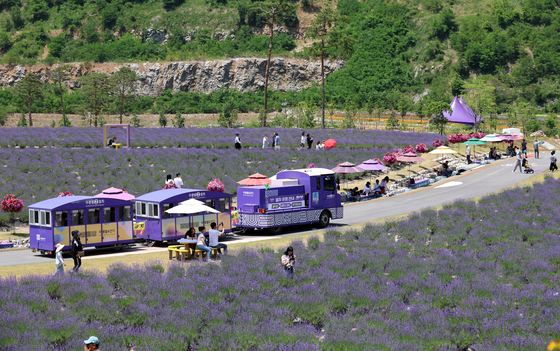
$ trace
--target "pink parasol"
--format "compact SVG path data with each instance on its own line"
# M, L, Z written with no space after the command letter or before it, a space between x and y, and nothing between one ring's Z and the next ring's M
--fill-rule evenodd
M357 166L363 169L363 170L380 171L387 169L387 167L379 163L378 160L374 159L370 159L363 162L363 163Z
M239 184L249 186L255 186L269 184L271 183L271 180L264 175L257 173L255 173L247 178L242 180L237 183Z
M348 162L344 162L339 164L335 168L331 169L333 172L343 174L355 173L364 171L365 170L360 167L359 167L352 163Z
M498 135L499 138L506 141L512 141L519 140L523 139L521 137L509 134L504 134L502 135Z
M95 195L95 197L100 197L116 199L124 200L129 201L135 199L135 196L129 193L117 188L111 187L111 188L103 190L102 193Z
M409 177L410 175L410 163L417 162L426 161L412 153L408 153L397 157L397 161L402 162L408 162L409 164Z

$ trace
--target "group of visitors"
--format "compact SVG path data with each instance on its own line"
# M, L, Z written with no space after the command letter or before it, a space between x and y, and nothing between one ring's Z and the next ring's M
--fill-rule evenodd
M195 229L191 227L185 235L185 239L197 239L197 249L202 251L206 253L208 260L212 260L211 255L212 249L217 249L218 254L221 255L222 253L221 249L224 249L224 254L227 254L227 245L223 243L219 243L219 237L225 235L225 230L223 222L218 225L214 222L210 224L211 228L208 234L208 242L204 233L207 227L202 226L198 227L199 234L195 234ZM221 227L221 231L218 229Z
M358 187L354 187L353 189L349 189L347 196L349 201L359 201L363 197L379 197L384 194L386 194L387 185L389 181L389 177L387 176L381 180L381 183L377 178L372 188L371 182L367 181L362 191L359 191Z
M175 187L180 189L183 188L183 182L180 173L176 173L175 179L174 177L173 179L171 174L168 174L166 177L165 186L167 187L171 187L174 185Z
M79 230L75 230L71 232L72 237L71 252L71 256L74 262L74 266L70 272L78 272L81 265L81 259L84 255L83 246L80 238L82 234ZM54 274L55 276L64 274L64 266L66 266L62 253L64 246L62 243L57 243L55 246L55 260L56 270Z
M491 159L496 160L501 159L501 154L497 152L497 151L496 147L490 148L490 149L488 158Z
M270 143L272 142L272 148L276 150L280 150L280 138L277 132L275 132L270 139L266 133L264 136L262 142L262 149L266 149L270 147Z

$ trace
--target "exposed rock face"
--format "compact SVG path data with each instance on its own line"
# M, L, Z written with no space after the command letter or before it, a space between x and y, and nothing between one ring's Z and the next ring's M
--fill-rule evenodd
M235 58L226 60L206 61L185 61L181 62L120 64L112 63L78 63L70 64L73 68L70 80L65 83L69 89L79 88L77 78L92 72L114 73L124 66L128 66L139 75L137 94L152 97L158 96L165 90L170 89L175 93L181 91L192 91L208 93L219 90L223 87L244 92L263 89L267 62L262 58ZM321 65L319 61L312 61L299 59L272 58L271 63L269 81L269 87L277 91L299 91L321 80ZM0 65L0 85L4 87L13 86L30 71L36 73L43 82L48 81L52 71L60 65L50 65L16 66ZM331 73L344 67L344 61L325 61L325 78Z

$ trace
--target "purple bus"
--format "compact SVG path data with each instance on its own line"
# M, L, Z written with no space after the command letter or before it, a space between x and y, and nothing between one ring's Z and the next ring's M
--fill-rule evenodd
M343 209L340 196L337 192L335 173L328 169L318 168L305 169L281 171L273 178L269 186L237 187L237 198L239 214L239 222L236 226L246 231L251 228L268 228L274 233L281 233L282 227L300 224L312 224L317 223L320 228L326 228L332 219L343 219Z
M155 241L173 241L184 237L189 228L193 227L198 233L198 226L204 226L209 229L212 222L219 223L223 222L226 232L231 232L231 195L227 193L196 189L166 189L145 194L136 198L135 203L136 225L143 223L144 230L140 231L136 231L137 238L146 240L151 243ZM211 213L187 214L170 214L165 211L188 199L196 199L203 202L208 206L222 212L218 214Z
M132 216L132 203L128 201L108 198L84 196L69 196L67 197L54 198L39 202L29 206L30 246L33 252L38 251L43 254L53 254L57 243L61 243L65 246L63 250L69 250L71 246L71 232L78 229L82 234L81 240L84 247L107 247L112 246L117 249L134 244Z

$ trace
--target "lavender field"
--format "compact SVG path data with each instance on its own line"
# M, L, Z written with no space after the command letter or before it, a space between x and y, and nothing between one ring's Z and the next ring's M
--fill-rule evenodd
M246 145L260 145L264 133L272 134L273 129L253 129L235 130L219 128L198 129L194 128L137 128L132 131L132 145L143 144L147 147L115 150L101 148L102 134L99 128L0 128L0 141L5 144L0 149L0 167L2 171L0 182L0 194L10 193L19 196L27 205L56 196L59 192L68 191L76 195L94 195L109 187L122 187L137 196L163 188L166 174L180 173L187 188L205 188L209 182L218 177L226 185L226 192L235 194L238 181L256 172L271 176L284 169L304 168L312 162L318 167L333 168L340 162L349 161L358 164L370 158L382 158L385 152L422 142L430 145L439 135L396 132L341 130L316 131L316 138L336 137L338 146L332 150L299 149L300 131L292 129L279 130L283 146L279 151ZM241 132L245 148L240 151L234 149L232 141L235 132ZM0 225L8 219L8 215L0 212ZM19 214L20 220L27 221L27 210Z
M323 242L313 237L306 246L301 241L293 243L298 258L294 281L284 278L279 263L281 254L270 249L250 250L224 257L221 263L175 263L149 262L143 267L111 266L106 274L89 271L64 277L38 276L0 280L1 300L0 349L9 351L30 350L77 350L86 336L98 335L105 350L342 350L543 350L560 329L560 243L559 232L560 180L547 179L543 183L507 191L481 199L480 203L458 202L447 205L440 211L425 210L406 219L344 232L328 231Z
M261 147L264 134L271 136L275 131L280 135L282 147L299 147L302 130L294 129L270 128L232 129L222 128L189 128L131 128L131 146L146 148L160 147L177 148L205 147L212 148L232 148L236 132L240 134L244 147ZM94 127L82 128L0 128L0 147L28 147L38 146L99 148L103 146L103 129ZM396 131L357 130L353 129L342 130L327 129L325 130L308 130L316 142L332 138L336 140L339 148L384 148L390 150L411 144L415 145L420 142L427 144L442 136L431 133L411 133ZM108 129L108 136L116 136L119 142L126 144L126 131L121 128Z

